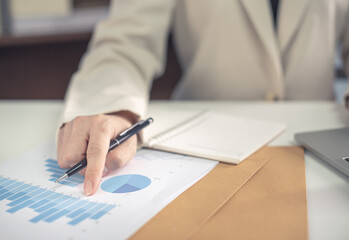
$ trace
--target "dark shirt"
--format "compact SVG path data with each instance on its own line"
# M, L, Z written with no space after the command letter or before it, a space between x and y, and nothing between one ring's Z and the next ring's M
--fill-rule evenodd
M272 9L274 24L275 29L277 29L277 23L278 9L280 0L270 0L271 7Z

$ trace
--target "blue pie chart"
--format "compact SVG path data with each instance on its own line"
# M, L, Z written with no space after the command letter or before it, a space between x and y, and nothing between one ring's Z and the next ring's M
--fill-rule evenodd
M105 181L101 184L101 189L106 192L113 193L126 193L138 191L143 189L147 187L151 184L151 179L145 176L136 174L124 174L126 175L121 175L110 178Z

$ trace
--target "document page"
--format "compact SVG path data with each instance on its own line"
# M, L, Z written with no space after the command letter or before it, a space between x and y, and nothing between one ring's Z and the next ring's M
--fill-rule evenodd
M56 156L55 144L52 142L39 147L18 158L0 164L0 222L1 230L0 239L27 239L29 235L31 239L38 239L43 237L51 239L124 239L130 236L151 218L180 194L204 176L216 166L217 162L183 155L143 149L139 150L136 155L126 166L103 178L99 189L95 195L89 197L83 196L83 177L77 174L59 183L55 183L56 178L62 175L66 171L59 167L55 158Z

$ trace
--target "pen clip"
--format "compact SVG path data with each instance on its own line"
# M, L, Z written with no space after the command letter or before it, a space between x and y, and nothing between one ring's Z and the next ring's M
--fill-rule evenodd
M119 136L122 137L128 133L130 131L144 122L146 120L142 120L144 121L141 121L135 124L129 128L125 130L121 133L120 132Z

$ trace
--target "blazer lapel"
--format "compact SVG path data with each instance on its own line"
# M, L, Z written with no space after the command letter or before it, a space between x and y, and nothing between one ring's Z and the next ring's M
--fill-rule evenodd
M273 59L278 54L276 38L275 37L274 28L272 20L271 12L269 4L269 0L240 0L243 6L255 29L268 52L272 55Z
M301 26L302 20L306 14L307 11L312 0L281 0L280 5L279 17L278 26L278 36L280 47L281 52L285 51L289 44L290 44L291 40L296 33L300 26Z
M283 69L282 69L280 53L278 43L275 32L269 0L240 0L241 3L255 30L267 52L270 58L276 73L276 78L274 79L277 93L279 93L279 97L283 97L283 90L282 85L280 82L283 78Z

